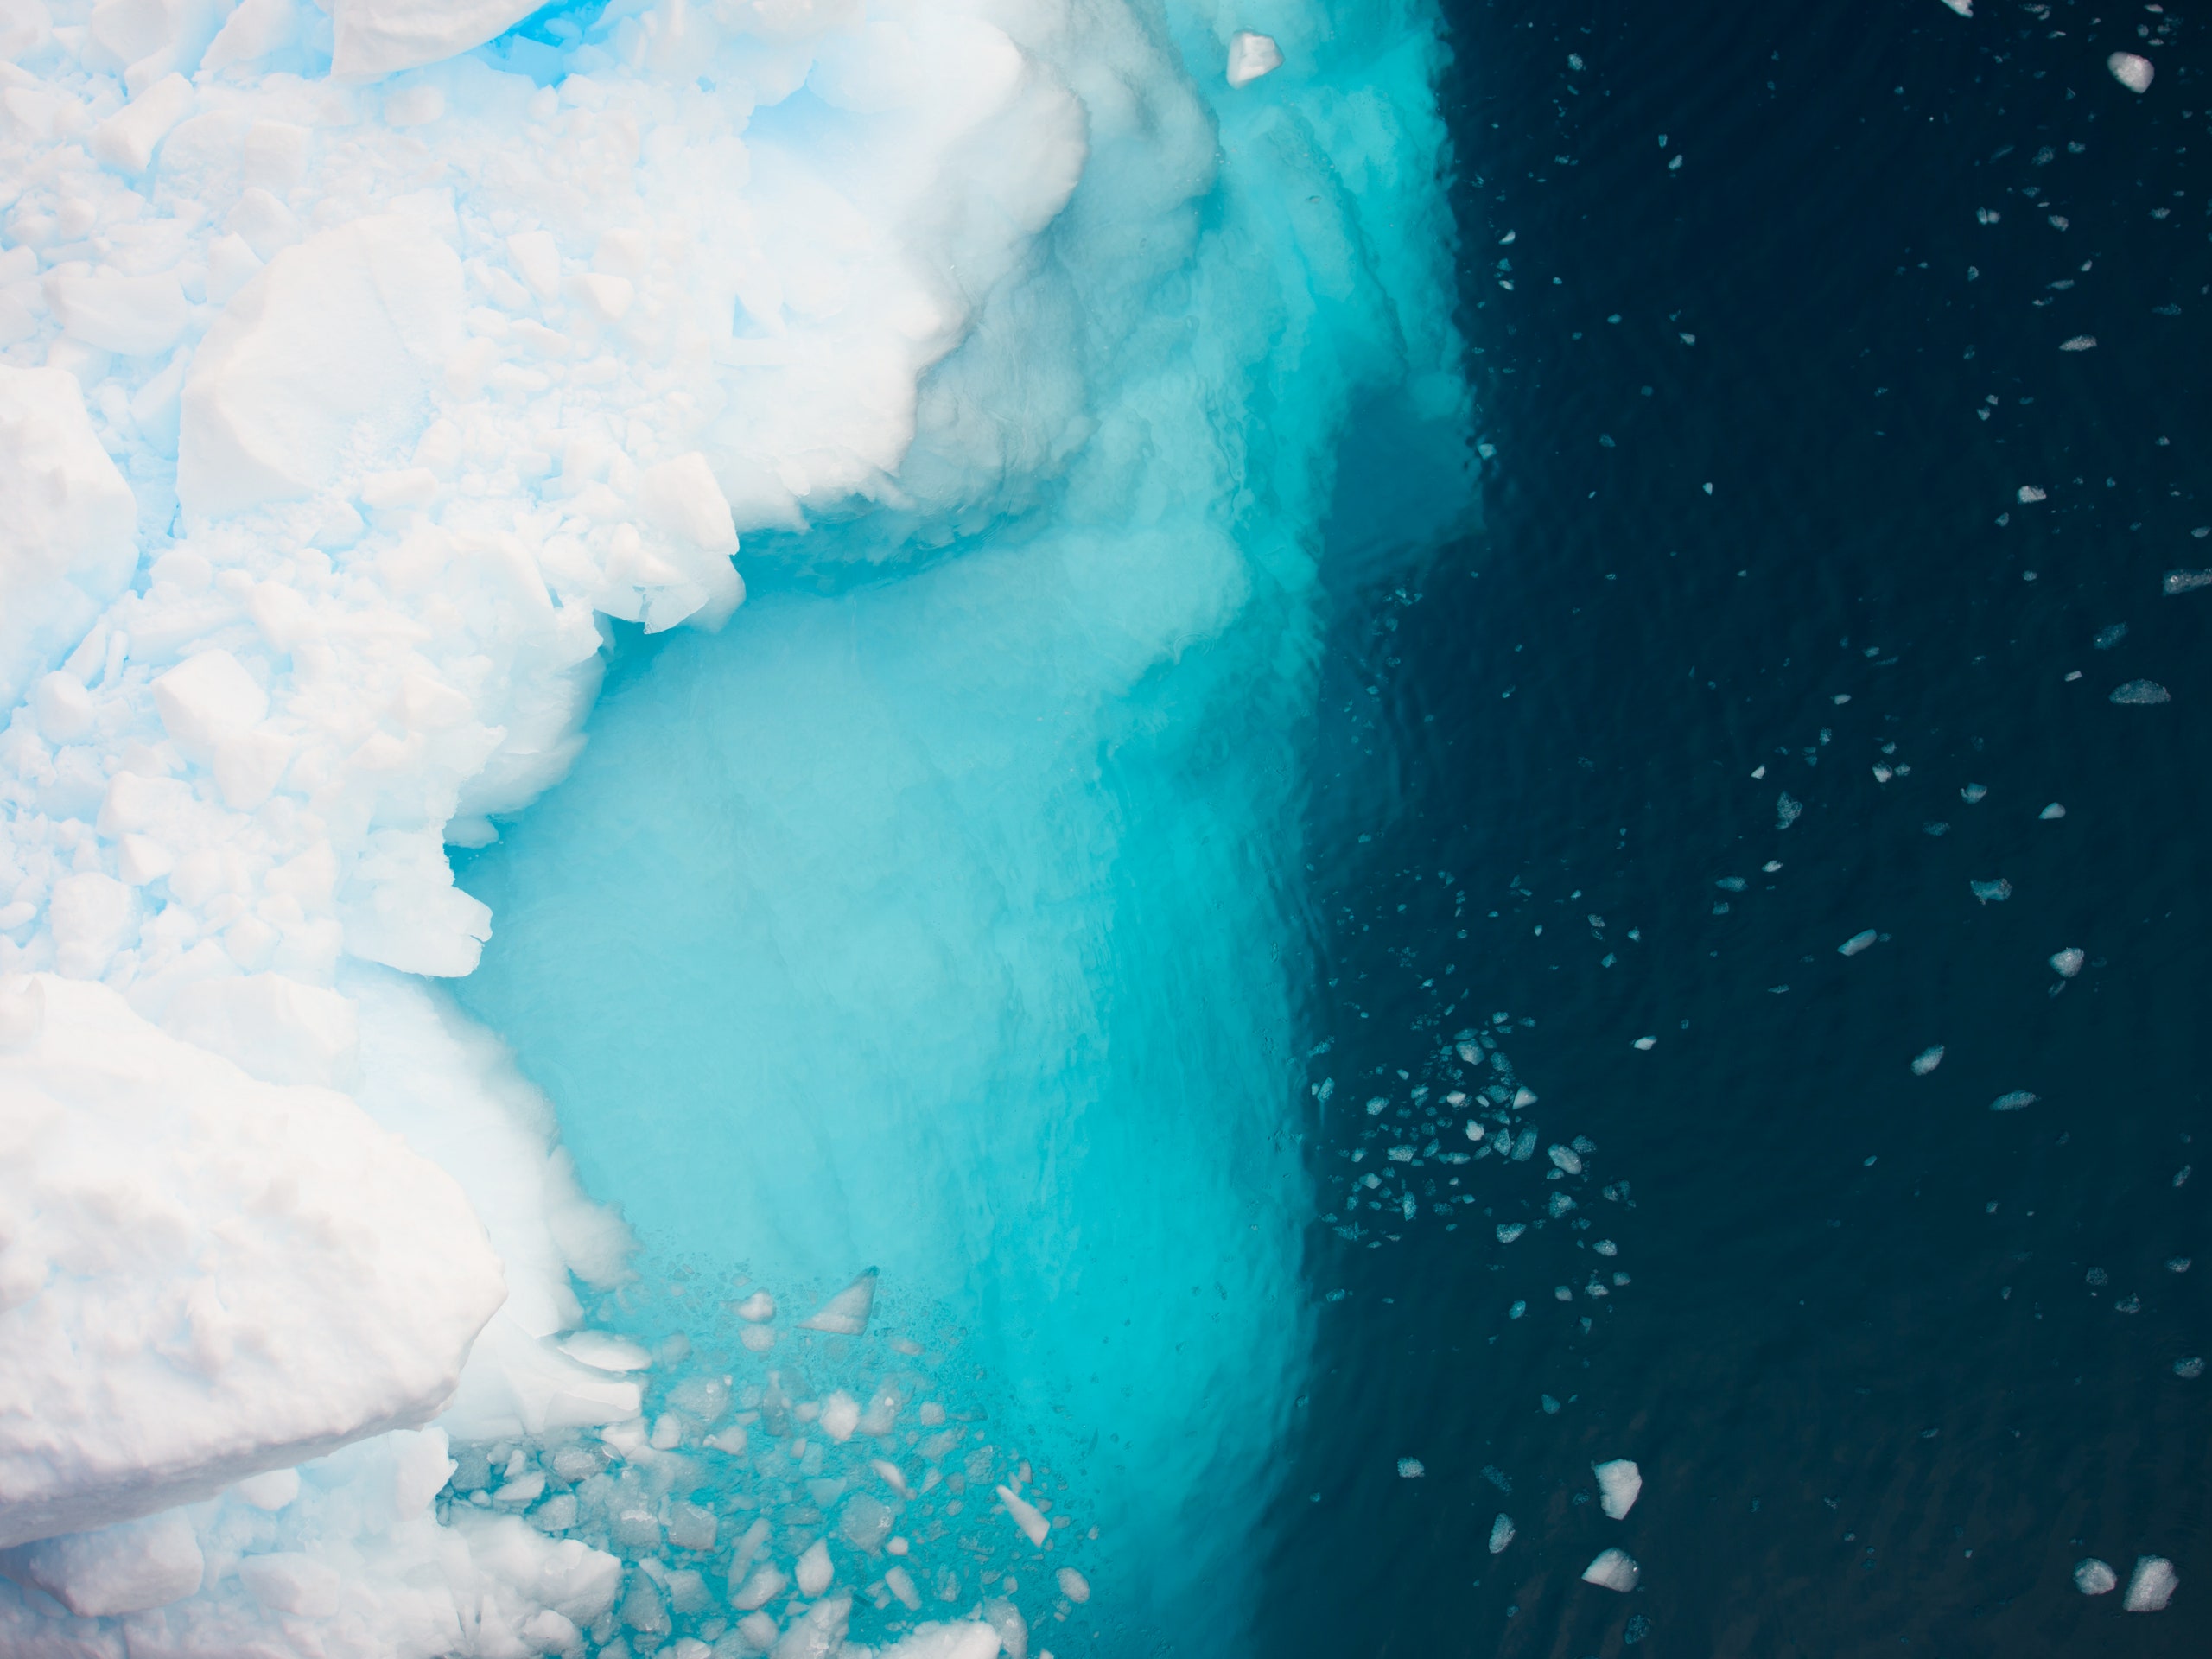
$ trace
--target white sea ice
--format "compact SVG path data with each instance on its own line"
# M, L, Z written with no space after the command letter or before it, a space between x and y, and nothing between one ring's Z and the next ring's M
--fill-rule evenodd
M2082 1594L2094 1597L2107 1593L2117 1587L2119 1580L2114 1569L2107 1563L2097 1558L2087 1558L2078 1563L2073 1573L2074 1583Z
M2147 92L2155 76L2155 67L2149 59L2139 54L2117 50L2107 57L2107 65L2114 79L2132 92L2140 94Z
M2064 978L2070 979L2077 976L2086 963L2086 953L2079 948L2067 947L2052 955L2049 960L2052 969Z
M1916 1077L1927 1076L1940 1065L1946 1052L1945 1045L1936 1045L1929 1047L1915 1057L1910 1065L1911 1073Z
M2154 706L2171 702L2171 692L2163 685L2147 679L2137 679L2124 683L2115 688L2109 695L2109 702L2124 706Z
M1226 79L1230 87L1241 89L1281 67L1285 60L1277 42L1268 35L1242 29L1231 36L1228 48Z
M1878 931L1869 928L1856 933L1837 947L1838 954L1847 957L1853 957L1864 951L1876 943L1878 938Z
M1489 1553L1494 1555L1501 1554L1510 1546L1516 1534L1516 1528L1510 1516L1502 1512L1496 1516L1489 1535L1488 1545Z
M2013 1090L1999 1096L1992 1101L1989 1109L1993 1112L2005 1113L2020 1110L2037 1103L2039 1096L2028 1090Z
M2153 1612L2165 1610L2178 1586L2178 1576L2171 1560L2153 1554L2139 1557L2129 1580L2124 1599L2125 1610L2131 1612Z
M865 1332L871 1314L877 1279L876 1270L872 1268L829 1300L820 1309L800 1323L800 1328L844 1336L859 1336Z
M1615 1459L1592 1466L1599 1487L1601 1509L1607 1516L1617 1521L1624 1518L1639 1497L1643 1482L1637 1465L1630 1459Z
M1585 1582L1624 1594L1635 1588L1640 1576L1640 1567L1624 1550L1614 1546L1602 1551L1587 1566L1581 1575Z

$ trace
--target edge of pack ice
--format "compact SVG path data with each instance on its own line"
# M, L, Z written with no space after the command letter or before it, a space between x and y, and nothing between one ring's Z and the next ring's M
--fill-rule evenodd
M434 1417L473 1437L623 1421L639 1412L638 1382L579 1363L548 1340L580 1319L570 1283L619 1281L629 1241L579 1190L539 1096L420 978L473 969L490 918L453 883L443 845L479 842L565 769L595 690L605 618L716 627L741 601L737 536L880 507L941 538L1080 443L1081 398L1014 351L1031 420L980 434L921 382L1035 266L1037 234L1065 207L1101 134L1156 132L1163 206L1210 187L1207 119L1172 56L1121 1L618 0L549 86L467 55L534 9L511 0L9 0L1 4L0 607L0 1569L36 1597L102 1617L160 1606L199 1588L202 1548L174 1505L216 1503L200 1516L321 1503L364 1580L385 1584L386 1651L441 1651L448 1627L404 1586L433 1564L477 1611L479 1650L569 1646L613 1558L477 1516L458 1562L428 1509L450 1467ZM328 1600L316 1563L254 1594L270 1618ZM1236 34L1230 79L1244 85L1282 61L1273 39ZM774 112L804 86L812 129ZM342 1446L304 1488L290 1465ZM1319 35L1319 11L1282 5L1295 28ZM1195 8L1225 51L1232 20ZM928 486L900 472L920 442Z

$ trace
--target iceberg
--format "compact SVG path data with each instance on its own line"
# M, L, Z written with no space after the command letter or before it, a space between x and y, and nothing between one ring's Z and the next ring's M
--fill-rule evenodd
M534 9L484 0L27 0L4 18L0 415L0 1648L10 1653L535 1654L1021 1654L1040 1619L1105 1655L1192 1631L1234 1647L1254 1589L1252 1535L1306 1357L1305 1173L1295 1129L1302 747L1328 591L1409 559L1467 499L1467 398L1456 334L1439 17L1426 0L1266 8L1266 36L1207 0L635 0Z

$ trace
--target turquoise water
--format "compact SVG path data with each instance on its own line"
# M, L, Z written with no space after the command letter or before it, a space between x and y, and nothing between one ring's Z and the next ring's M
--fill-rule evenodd
M623 1211L643 1243L641 1288L605 1312L653 1340L682 1329L709 1370L750 1364L721 1305L760 1285L795 1309L875 1268L881 1326L957 1354L965 1395L1067 1478L1099 1617L1116 1653L1174 1631L1229 1638L1249 1614L1249 1531L1306 1366L1311 1297L1299 1270L1311 1199L1300 1137L1306 883L1300 829L1322 626L1318 575L1325 555L1387 569L1463 508L1466 457L1433 83L1440 56L1426 10L1344 6L1325 53L1319 16L1284 46L1318 68L1231 97L1208 75L1219 175L1187 207L1162 216L1102 152L1052 245L1090 320L1069 348L1093 426L1065 471L1019 499L775 538L740 558L755 597L719 635L623 639L575 771L461 874L496 918L482 969L458 989L551 1096L588 1188ZM1118 236L1176 251L1131 283ZM1339 483L1338 454L1354 426L1359 450L1395 459ZM939 372L956 386L988 375L985 337Z

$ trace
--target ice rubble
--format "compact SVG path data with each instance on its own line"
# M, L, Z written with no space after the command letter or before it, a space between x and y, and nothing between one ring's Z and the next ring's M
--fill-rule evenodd
M567 770L597 686L607 620L714 628L741 602L737 537L875 517L830 555L874 560L1035 504L1092 434L1082 378L1050 350L1069 321L1043 232L1071 202L1095 146L1148 132L1181 171L1091 170L1096 349L1188 248L1136 249L1153 215L1213 188L1213 135L1193 77L1216 77L1235 19L1210 5L1173 6L1163 35L1118 0L629 0L502 40L525 7L424 0L17 0L0 17L0 1088L7 1090L0 1365L36 1414L0 1416L0 1645L15 1653L524 1653L618 1643L615 1611L690 1594L561 1528L452 1498L461 1447L496 1440L545 1467L604 1428L594 1460L677 1479L636 1371L557 1337L582 1321L575 1291L621 1277L626 1237L583 1198L540 1096L418 976L468 974L493 918L454 884L444 846L478 843ZM1423 203L1378 232L1408 270L1435 233L1432 155L1392 168L1403 112L1354 96L1245 137L1313 174ZM1434 50L1425 10L1390 6L1332 47L1384 54L1417 120ZM1450 368L1441 283L1380 322L1377 374ZM731 1651L835 1651L850 1603L729 1626ZM902 1653L1019 1651L1020 1613L995 1602L975 1620L914 1629ZM1358 288L1357 253L1325 226L1307 250L1326 304ZM1319 8L1285 8L1284 41L1313 48L1330 27ZM1317 310L1303 299L1282 321L1294 362ZM1446 416L1455 382L1432 371L1421 397ZM56 1355L122 1351L89 1373ZM1007 1516L1044 1520L1014 1480ZM839 1298L822 1330L866 1322Z

